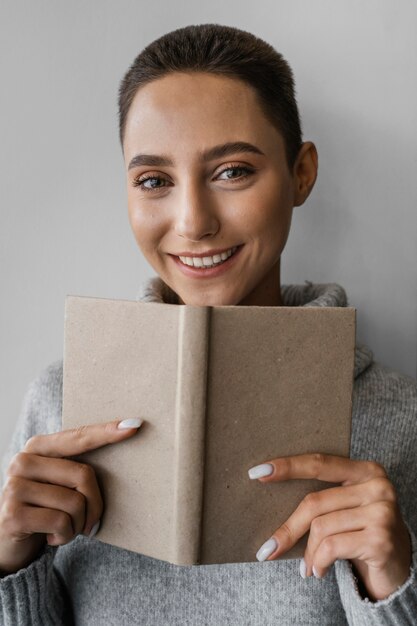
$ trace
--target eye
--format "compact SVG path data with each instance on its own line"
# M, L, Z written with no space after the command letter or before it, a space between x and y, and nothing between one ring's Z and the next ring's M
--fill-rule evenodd
M160 176L147 174L149 175L146 175L139 176L133 180L133 187L139 187L142 191L150 192L157 191L167 186L167 179Z
M133 187L137 187L146 192L157 192L162 189L171 185L171 183L165 177L155 174L150 173L141 175L134 179L132 183ZM254 173L254 169L249 167L235 164L228 164L216 177L217 180L226 180L231 183L239 182L247 178Z
M224 169L223 169L217 177L218 180L226 180L232 182L239 182L248 177L254 173L254 169L245 166L239 165L230 164Z

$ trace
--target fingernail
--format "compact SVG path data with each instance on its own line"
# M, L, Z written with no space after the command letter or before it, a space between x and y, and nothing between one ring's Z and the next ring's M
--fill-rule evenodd
M255 479L270 475L272 474L274 469L273 465L269 463L264 463L266 464L261 464L253 467L248 470L248 474L250 479Z
M306 564L304 558L302 558L300 562L300 574L303 579L307 578L306 577L306 570L307 572Z
M315 567L314 568L314 564L312 568L313 575L317 578L321 578L321 576L319 576L317 571Z
M264 543L260 548L256 554L256 559L257 557L258 561L263 561L267 558L276 550L278 546L277 542L275 538L272 537Z
M89 539L91 539L97 532L99 528L100 524L100 519L92 528L88 536Z
M142 419L138 418L129 418L131 419L127 419L120 421L117 427L119 429L137 428L140 427L143 421Z

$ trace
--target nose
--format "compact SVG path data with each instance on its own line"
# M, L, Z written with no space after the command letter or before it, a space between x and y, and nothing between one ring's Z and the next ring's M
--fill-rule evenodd
M214 204L207 191L196 182L190 181L183 188L182 192L179 196L175 219L175 231L178 236L193 241L198 241L205 237L213 236L219 231L220 223L216 213Z

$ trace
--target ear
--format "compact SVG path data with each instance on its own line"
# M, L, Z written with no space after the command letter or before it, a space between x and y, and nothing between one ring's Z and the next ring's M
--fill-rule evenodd
M293 167L294 193L294 206L299 206L303 204L309 195L314 186L317 177L318 167L318 155L314 143L310 142L304 142L300 149Z

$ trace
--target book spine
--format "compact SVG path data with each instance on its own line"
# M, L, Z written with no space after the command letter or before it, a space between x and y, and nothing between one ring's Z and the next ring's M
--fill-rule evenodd
M174 494L172 550L172 562L181 565L198 564L200 556L202 508L203 500L204 456L208 355L210 315L211 307L182 305L179 314L178 354L174 459Z

